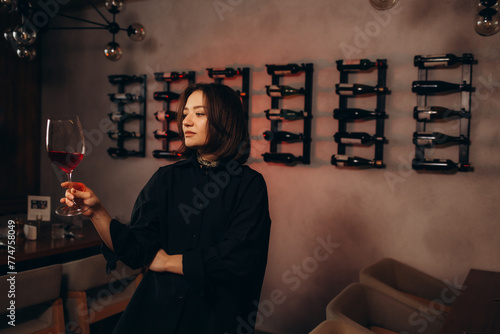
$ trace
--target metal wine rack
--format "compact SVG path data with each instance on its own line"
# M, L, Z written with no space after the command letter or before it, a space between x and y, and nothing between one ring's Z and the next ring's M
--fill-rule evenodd
M183 80L188 80L189 85L195 83L195 71L191 71L187 72L171 72L169 76L165 76L165 72L159 72L155 73L155 80L163 83L163 92L154 92L154 100L163 101L163 110L167 116L163 122L162 120L162 130L166 134L164 138L159 138L162 142L162 150L153 150L153 157L160 159L162 158L167 159L176 159L180 156L174 151L172 151L171 142L175 140L179 140L179 136L178 132L172 131L170 129L170 122L176 124L177 118L177 112L171 110L171 102L177 100L178 94L171 91L171 84ZM157 95L165 92L167 96L162 98ZM157 131L156 129L155 134L156 136Z
M249 114L250 85L250 68L246 67L236 69L228 67L223 69L213 68L208 68L206 69L210 78L214 79L214 82L219 83L223 83L223 80L229 78L237 77L237 76L241 77L241 90L237 90L237 92L240 96L243 106L245 117L248 124Z
M473 65L477 63L472 53L464 53L458 64L461 68L461 76L463 89L460 89L460 107L465 116L459 118L460 137L465 141L458 144L458 163L447 159L427 159L425 155L425 146L415 144L415 157L412 162L412 169L420 171L432 171L451 172L458 171L463 172L474 171L469 161L470 129L471 95L475 89L472 86L472 75ZM416 60L419 57L433 57L431 56L422 56L416 55L414 64L418 69L418 81L428 81L429 70L434 70L438 68L445 68L450 69L455 68L457 64L449 66L445 64L439 64L439 66L432 67L418 66ZM416 132L424 132L428 131L428 124L433 122L430 120L416 120ZM427 96L432 94L417 94L417 108L427 106ZM455 92L444 92L440 94L451 93L456 93ZM445 137L450 136L450 134L446 134ZM447 119L441 119L446 121ZM439 139L444 140L445 138Z
M117 147L112 147L107 150L108 154L113 158L140 157L145 157L146 107L146 98L147 90L146 81L147 75L133 75L133 76L122 74L124 75L111 75L107 77L111 84L116 85L118 89L117 93L108 94L111 101L117 105L117 110L107 115L111 120L116 123L117 131L108 131L108 136L117 141ZM130 132L125 130L125 124L135 120L139 120L139 132ZM138 150L129 150L124 147L125 141L138 139L139 145ZM139 111L131 113L130 110L126 110L124 106L139 103ZM139 91L139 94L125 93L125 86L133 86L133 91Z
M265 162L283 163L289 165L294 165L297 163L310 164L311 148L311 143L312 103L313 81L314 64L310 63L304 63L300 65L296 64L276 65L266 65L268 74L272 76L272 86L266 86L267 92L271 99L271 109L266 110L266 116L270 121L270 131L266 131L264 134L265 139L270 141L270 151L262 154ZM301 116L290 119L285 116L272 118L268 116L270 111L280 111L281 116L283 111L289 111L282 109L281 102L285 96L273 96L269 93L270 87L274 87L282 89L290 86L280 86L280 78L286 75L301 75L304 74L304 87L295 90L298 92L290 95L303 95L304 103L303 111L291 111L294 113ZM280 124L284 121L303 120L303 134L290 134L297 138L299 143L302 142L302 156L296 156L290 153L278 152L278 145L281 145L281 141L277 140L278 133L280 132ZM269 135L266 139L266 133Z
M349 144L338 142L337 151L337 155L332 155L332 160L331 164L334 165L334 161L341 156L347 159L354 159L363 163L351 164L337 164L337 166L346 167L379 168L386 168L383 161L384 145L388 142L384 135L385 119L388 117L385 110L386 100L386 95L390 93L386 86L387 59L378 59L372 64L376 64L373 67L353 69L342 69L341 65L346 60L336 60L337 68L340 73L340 84L347 84L349 81L349 74L356 73L371 72L375 66L377 73L377 85L373 88L382 90L375 93L374 92L361 95L362 96L376 94L376 107L375 111L381 115L374 117L375 123L375 134L372 136L378 140L374 140L374 159L362 158L355 156L346 156L346 149ZM356 98L356 95L339 95L339 110L344 110L348 109L348 102L350 98ZM352 120L338 119L338 131L336 135L347 133L348 123L352 123ZM366 144L356 143L354 145L371 145L371 143ZM360 62L363 60L350 60L350 62Z

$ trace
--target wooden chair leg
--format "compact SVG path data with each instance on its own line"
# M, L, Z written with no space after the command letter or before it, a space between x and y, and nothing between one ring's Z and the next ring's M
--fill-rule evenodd
M51 307L52 309L52 322L51 327L37 332L34 334L64 334L65 332L64 314L63 307L62 299L59 298L53 302Z
M68 308L72 308L76 310L76 317L73 312L73 318L75 318L81 330L81 334L90 334L90 324L92 324L119 313L123 311L129 303L129 299L121 301L112 305L96 310L89 310L89 306L87 303L87 294L83 291L68 291L67 294ZM134 281L130 283L135 285L137 287L144 276L142 273L135 277Z
M90 324L88 311L87 298L87 294L83 291L67 291L67 300L72 302L70 307L74 307L76 314L76 322L80 328L82 334L90 334Z

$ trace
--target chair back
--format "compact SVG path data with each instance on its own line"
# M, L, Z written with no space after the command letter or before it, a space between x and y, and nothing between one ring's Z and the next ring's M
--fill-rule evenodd
M327 305L327 319L338 319L349 323L355 327L360 326L368 329L374 326L389 330L398 333L404 331L410 333L429 333L433 334L438 333L443 323L442 319L436 317L432 314L427 314L418 309L405 304L369 286L359 283L353 283L348 286Z
M65 332L64 319L62 300L60 296L62 268L61 264L56 264L48 266L21 272L15 275L8 275L0 277L0 290L2 294L2 298L0 298L0 315L5 321L0 324L0 333L5 334L24 333L47 334L61 334ZM9 307L13 300L15 303L15 327L8 323L12 314ZM16 295L9 295L12 293Z
M61 282L62 266L58 264L53 265L21 272L15 275L7 275L0 277L0 290L2 293L2 298L0 298L0 314L4 314L8 312L8 308L11 300L15 301L16 311L29 307L45 303L51 303L60 297L61 287ZM8 298L8 293L13 290L15 294L15 298ZM11 282L15 282L13 286L11 290Z
M443 293L450 290L448 286L443 282L433 277L406 264L390 258L386 258L364 268L360 272L360 282L364 284L369 285L403 302L415 307L420 305L424 307L439 307L439 311L446 311L452 303L448 298L442 299ZM432 305L430 301L436 301L440 304L433 303Z

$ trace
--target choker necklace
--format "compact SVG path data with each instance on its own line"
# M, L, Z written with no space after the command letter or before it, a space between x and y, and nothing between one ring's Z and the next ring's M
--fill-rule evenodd
M211 168L215 167L219 165L219 162L217 161L212 162L207 160L203 159L199 153L197 151L197 160L200 165L200 167L205 168Z

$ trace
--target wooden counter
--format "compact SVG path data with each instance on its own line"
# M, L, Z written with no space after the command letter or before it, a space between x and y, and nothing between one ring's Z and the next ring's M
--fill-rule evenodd
M90 221L84 221L81 229L71 230L76 234L82 234L83 238L67 238L56 240L52 239L51 234L51 224L42 224L40 236L37 240L27 240L23 238L17 241L14 255L15 271L22 271L56 263L61 263L96 254L100 252L101 239ZM12 271L7 268L9 254L7 247L0 247L0 266L2 270L0 275L4 275L8 271ZM7 240L1 240L5 243Z

